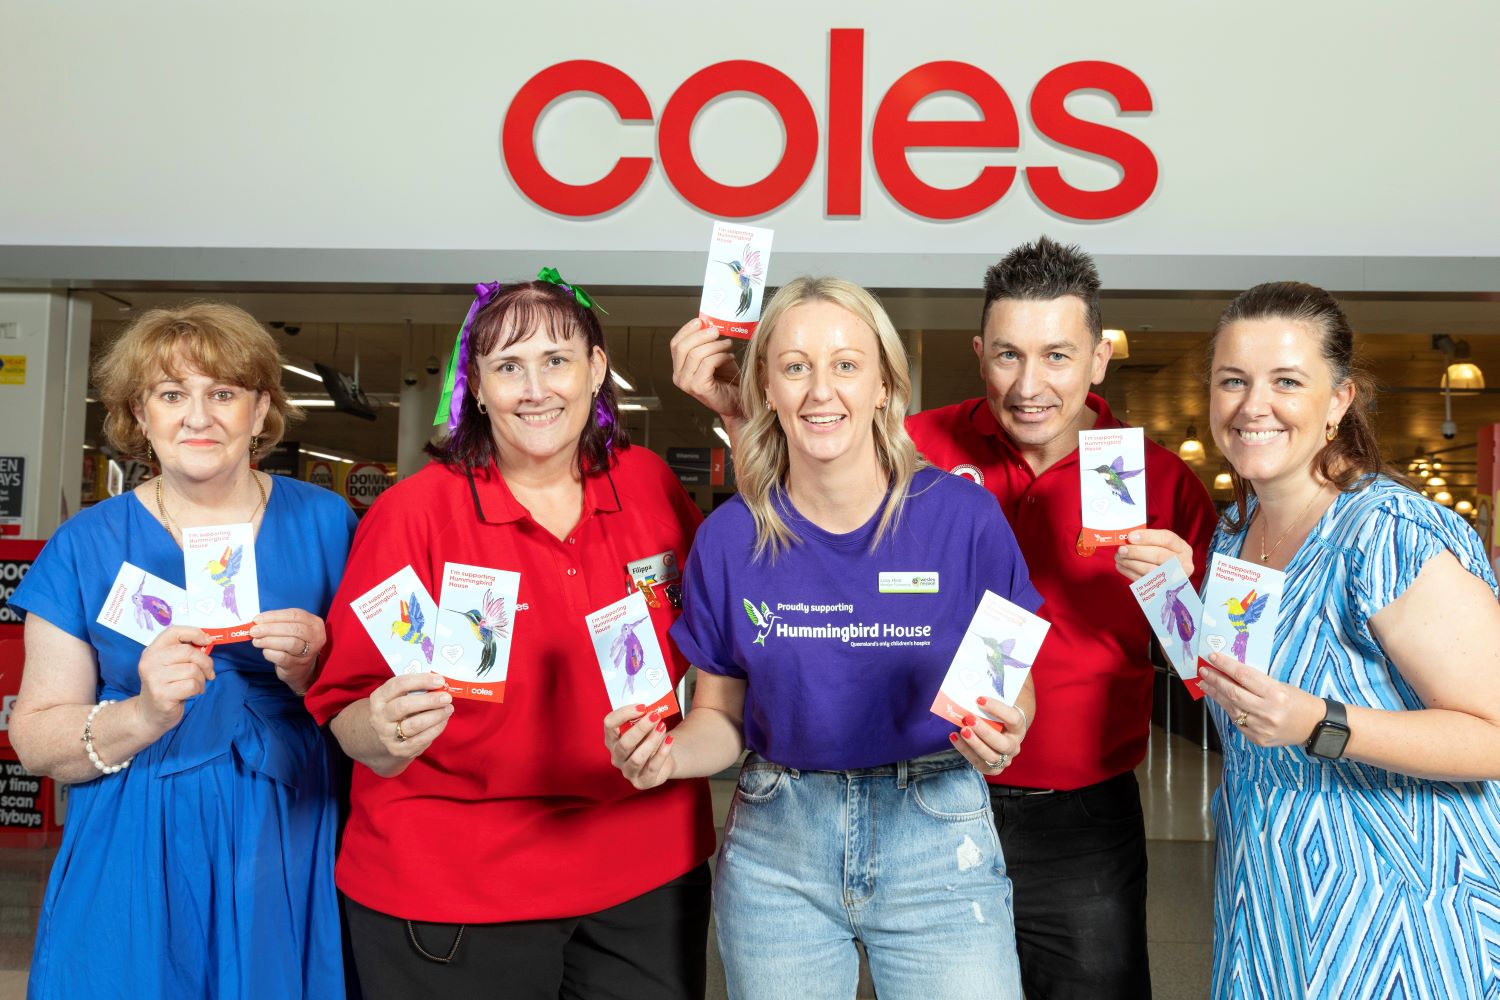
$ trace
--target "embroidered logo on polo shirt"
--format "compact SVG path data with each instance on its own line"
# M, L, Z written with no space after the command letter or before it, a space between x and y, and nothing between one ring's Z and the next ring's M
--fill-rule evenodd
M977 466L968 463L964 463L954 467L949 471L953 474L969 479L977 484L982 486L984 483L984 477L983 473Z

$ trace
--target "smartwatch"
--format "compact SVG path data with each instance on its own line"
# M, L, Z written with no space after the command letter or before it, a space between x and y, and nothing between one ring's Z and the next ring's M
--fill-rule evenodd
M1345 707L1342 703L1329 698L1323 698L1326 709L1324 719L1315 726L1310 737L1305 745L1305 751L1309 756L1329 760L1336 760L1342 757L1350 734Z

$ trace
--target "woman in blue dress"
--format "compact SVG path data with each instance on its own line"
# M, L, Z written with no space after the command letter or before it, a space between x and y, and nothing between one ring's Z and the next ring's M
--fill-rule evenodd
M339 920L332 871L337 817L326 744L301 701L326 638L322 620L340 576L355 522L345 503L331 492L251 470L251 459L276 443L291 409L279 383L281 358L269 333L237 307L207 304L144 314L112 347L94 372L108 437L118 449L158 460L162 474L131 492L92 506L60 526L10 601L25 612L26 666L10 724L11 741L26 768L72 785L63 840L43 902L30 974L30 997L341 997L344 993ZM248 641L205 649L210 637L173 619L170 603L143 586L131 592L125 620L141 642L99 622L122 565L184 587L183 529L239 522L254 526L260 612Z
M1224 747L1224 778L1215 805L1217 836L1213 997L1452 998L1500 996L1500 604L1481 541L1461 518L1383 473L1369 410L1369 382L1353 367L1351 327L1337 302L1321 289L1291 281L1253 287L1232 302L1215 328L1210 367L1212 431L1235 475L1236 500L1213 540L1215 551L1286 572L1268 675L1215 652L1202 680ZM1187 548L1165 532L1147 532L1118 557L1127 577Z

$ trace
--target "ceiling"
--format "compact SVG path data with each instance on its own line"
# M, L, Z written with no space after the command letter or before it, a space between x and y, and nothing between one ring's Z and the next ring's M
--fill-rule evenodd
M385 402L395 400L409 371L430 391L436 377L426 375L424 361L434 354L444 361L470 298L458 289L331 290L118 288L77 291L93 303L95 351L145 308L204 297L235 302L271 326L292 362L322 361L350 373L358 356L362 387ZM1388 456L1404 460L1418 451L1443 451L1450 488L1457 498L1473 494L1476 428L1500 420L1500 388L1452 397L1457 437L1445 442L1439 430L1445 415L1439 381L1446 363L1431 341L1438 332L1469 342L1473 361L1500 387L1500 299L1349 296L1343 300L1357 334L1357 348L1383 389L1377 397L1377 427ZM1198 470L1208 483L1222 462L1207 433L1204 352L1210 328L1230 296L1131 293L1104 298L1104 325L1128 331L1131 356L1112 362L1101 391L1118 414L1174 449L1194 424L1209 452ZM697 296L693 289L590 289L610 312L604 319L611 360L636 384L635 393L660 399L659 410L625 415L633 438L656 449L714 445L708 414L671 385L668 341L679 325L696 314ZM880 295L899 330L922 332L922 404L927 409L977 395L982 392L970 344L980 307L978 294L885 290ZM384 404L376 421L368 422L326 410L314 410L292 435L306 446L362 459L395 462L399 409ZM293 395L322 395L319 384L288 373L285 385ZM89 441L97 439L98 407L90 407Z

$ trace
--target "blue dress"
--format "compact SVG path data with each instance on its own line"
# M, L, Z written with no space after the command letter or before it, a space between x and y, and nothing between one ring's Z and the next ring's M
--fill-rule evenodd
M136 756L128 769L71 787L63 839L44 897L30 973L29 997L342 997L344 992L340 925L332 871L337 820L327 747L317 725L260 651L247 642L213 649L216 679L186 705L182 722ZM173 538L134 495L127 493L84 510L60 526L18 588L10 603L89 643L97 654L100 699L122 700L139 693L138 660L144 647L94 621L124 560L180 587L184 582L183 554ZM325 616L341 574L355 522L344 500L326 490L276 476L255 546L262 610L297 608ZM46 670L46 663L27 662L27 670Z
M1487 998L1500 996L1500 782L1433 782L1350 761L1327 762L1308 757L1300 747L1264 749L1245 740L1220 707L1209 702L1224 746L1224 780L1214 803L1217 837L1213 990L1215 998ZM1430 558L1447 550L1494 591L1496 582L1478 537L1460 517L1381 476L1366 489L1338 496L1287 567L1287 586L1274 639L1272 677L1347 704L1393 710L1425 707L1383 652L1369 629L1369 618L1404 592ZM1235 556L1244 537L1220 527L1213 549ZM1436 656L1443 637L1432 636Z

